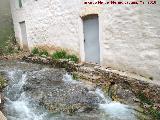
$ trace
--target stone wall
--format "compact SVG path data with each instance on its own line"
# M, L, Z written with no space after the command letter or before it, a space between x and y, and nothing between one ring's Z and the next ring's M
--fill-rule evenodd
M82 0L44 0L37 0L39 1L31 0L23 0L23 6L21 9L18 5L17 1L11 0L12 13L14 22L14 29L16 34L16 38L22 46L20 27L19 22L26 21L28 43L31 51L31 49L36 46L54 47L58 47L69 50L77 54L81 58L81 62L85 60L83 27L82 21L81 17L85 16L89 14L98 14L99 18L99 23L100 57L101 65L111 67L123 71L127 71L139 74L144 76L155 80L159 80L160 76L160 37L159 33L160 29L160 5L158 0L156 5L150 5L146 4L142 5L84 5Z
M153 114L153 116L159 118L160 104L160 84L156 84L152 81L140 76L124 72L116 71L118 70L107 69L98 65L90 64L76 64L70 61L64 60L53 60L50 58L44 58L36 56L27 56L22 59L28 62L38 63L40 64L44 64L60 68L60 67L64 68L75 77L80 80L86 80L96 84L96 86L102 88L105 93L112 98L113 101L118 101L122 103L129 104L133 106L140 106L144 109L143 113L144 112L148 114ZM157 111L155 112L153 113L153 111Z

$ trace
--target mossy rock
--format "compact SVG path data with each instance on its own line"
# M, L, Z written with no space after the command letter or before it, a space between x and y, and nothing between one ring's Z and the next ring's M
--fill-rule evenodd
M4 76L3 78L0 74L0 89L3 89L7 84L7 82L4 78Z

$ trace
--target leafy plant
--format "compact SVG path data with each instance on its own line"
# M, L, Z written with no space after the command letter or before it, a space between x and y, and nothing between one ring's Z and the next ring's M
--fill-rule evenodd
M66 51L62 50L58 51L56 51L56 52L52 54L52 59L67 59L67 55Z
M79 60L79 58L75 55L71 54L73 55L67 54L67 52L63 50L59 50L61 51L56 51L56 52L52 54L52 59L66 59L70 61L78 62Z
M68 59L71 61L74 61L75 63L79 61L79 58L75 55L68 55L67 58Z
M47 50L40 50L39 52L39 56L45 56L45 57L49 56L49 54Z
M34 55L39 54L39 49L35 47L35 48L32 49L31 53Z

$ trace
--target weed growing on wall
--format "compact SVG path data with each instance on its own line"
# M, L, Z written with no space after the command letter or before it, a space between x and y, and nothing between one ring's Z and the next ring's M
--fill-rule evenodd
M68 59L71 61L78 62L79 60L77 56L75 55L68 55L67 58Z
M35 49L34 47L31 52L34 56L35 55L39 54L39 49L35 47Z
M67 59L67 52L63 50L59 50L61 51L56 51L56 52L52 54L52 58L55 59Z
M76 64L79 60L79 59L76 55L72 54L66 54L68 53L64 50L59 50L57 51L56 51L51 55L52 59L56 59L56 60L60 59L64 59L75 62ZM36 48L33 48L31 52L33 56L34 55L37 55L42 57L46 57L50 56L47 50L40 49L35 47Z
M34 47L36 48L33 48L31 52L33 55L37 55L43 57L48 57L49 55L48 51L43 49L41 49Z
M79 78L78 74L74 73L72 73L72 79L74 80L78 80Z
M67 54L67 52L63 50L59 50L61 51L56 51L56 52L52 54L52 59L66 59L70 61L72 61L76 63L80 60L79 59L76 55L72 54L73 55Z
M39 56L44 57L48 57L49 55L48 51L44 50L40 50L39 52Z

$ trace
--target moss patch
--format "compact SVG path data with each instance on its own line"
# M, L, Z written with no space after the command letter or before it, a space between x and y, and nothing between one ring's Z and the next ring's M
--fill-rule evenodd
M154 102L146 97L144 94L145 93L139 92L137 96L140 100L141 102L149 105L153 105Z
M79 78L78 74L74 73L72 73L72 76L73 80L78 80Z
M2 89L6 86L7 82L1 75L0 77L0 89Z

